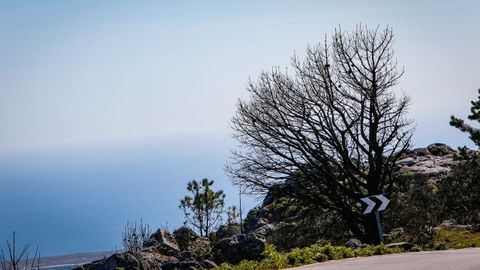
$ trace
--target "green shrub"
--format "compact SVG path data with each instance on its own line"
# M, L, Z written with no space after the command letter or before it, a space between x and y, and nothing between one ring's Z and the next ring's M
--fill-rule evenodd
M232 270L255 270L259 269L259 262L255 261L243 260L237 265L232 268Z
M288 261L287 256L283 253L277 251L274 245L268 244L270 245L267 245L263 253L261 254L265 257L264 258L260 263L260 269L282 269L287 267L288 265Z
M318 262L323 262L328 261L328 256L322 253L320 253L316 255L314 259Z
M215 270L231 270L232 268L229 264L225 263L220 264L217 268L216 266Z
M353 249L348 247L341 246L337 246L336 248L335 246L336 252L338 255L339 253L339 258L337 259L348 258L355 257L355 253Z
M307 264L311 264L317 262L313 259L316 257L314 252L313 251L310 247L305 247L307 248L295 248L290 252L287 254L288 264L291 265L295 266L299 266Z

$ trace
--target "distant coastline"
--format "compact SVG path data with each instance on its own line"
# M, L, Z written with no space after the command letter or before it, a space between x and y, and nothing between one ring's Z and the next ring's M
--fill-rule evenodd
M107 257L116 252L112 251L98 251L96 252L86 252L55 256L44 257L40 258L40 269L49 270L64 270L71 269L78 266L82 265L86 263Z

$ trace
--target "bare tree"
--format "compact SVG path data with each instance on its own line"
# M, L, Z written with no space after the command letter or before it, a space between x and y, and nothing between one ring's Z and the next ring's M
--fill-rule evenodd
M393 29L369 29L359 26L352 33L345 32L340 29L336 30L330 45L326 42L307 49L305 58L292 57L294 74L275 68L270 72L263 72L256 82L249 82L250 99L239 101L237 111L232 120L234 135L239 144L239 149L233 152L233 161L226 167L236 183L248 187L251 192L263 192L269 190L272 186L287 182L294 184L295 188L288 190L289 195L300 199L307 205L324 208L338 213L347 224L352 233L364 241L374 243L380 241L376 235L374 216L362 217L359 201L362 196L393 192L392 168L399 157L409 146L413 128L410 121L405 118L409 101L408 97L395 95L393 89L404 72L398 69L392 46L394 38Z
M138 224L135 222L127 221L122 237L123 250L125 251L136 252L140 251L144 247L144 243L149 239L151 233L149 225L146 224L145 225L141 219Z
M7 241L6 244L7 244L8 254L2 249L0 252L0 270L31 270L40 269L40 253L38 247L36 248L35 253L33 258L29 258L28 251L30 244L25 244L19 253L17 253L16 246L16 240L15 232L12 233L12 242Z

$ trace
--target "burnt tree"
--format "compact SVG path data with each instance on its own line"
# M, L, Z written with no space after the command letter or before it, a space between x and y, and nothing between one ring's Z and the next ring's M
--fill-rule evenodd
M398 68L392 47L394 36L392 29L370 29L358 27L352 32L336 30L331 42L308 47L304 59L294 56L292 60L293 72L283 71L279 68L273 68L271 72L263 72L256 81L251 81L247 87L251 98L239 101L237 111L232 120L233 134L238 143L238 149L233 151L232 161L226 168L235 183L247 187L252 192L264 192L275 186L287 182L294 186L285 192L313 208L320 207L338 214L356 237L366 242L375 243L379 241L373 216L364 217L361 212L360 198L381 193L390 194L394 187L395 181L392 176L392 169L401 154L409 147L413 129L411 121L405 118L410 98L402 94L397 96L393 90L404 71Z

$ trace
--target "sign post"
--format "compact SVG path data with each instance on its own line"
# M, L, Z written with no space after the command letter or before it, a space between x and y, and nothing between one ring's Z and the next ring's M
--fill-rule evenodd
M383 232L383 228L380 217L380 212L385 210L388 205L390 201L389 199L382 194L378 194L380 195L375 195L367 197L361 198L361 202L365 203L366 207L363 213L364 215L369 214L373 212L375 214L377 230L378 231L378 235L380 242L384 242Z

